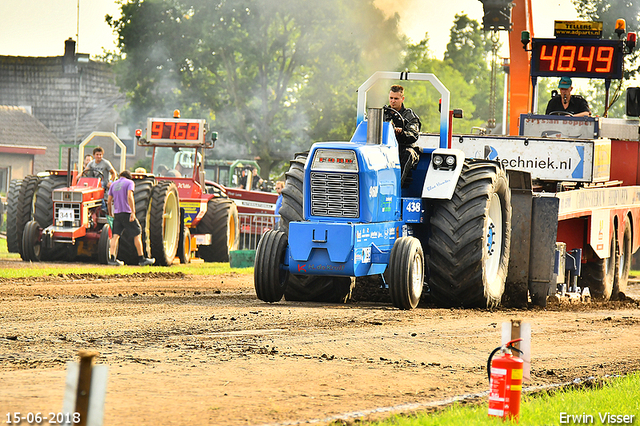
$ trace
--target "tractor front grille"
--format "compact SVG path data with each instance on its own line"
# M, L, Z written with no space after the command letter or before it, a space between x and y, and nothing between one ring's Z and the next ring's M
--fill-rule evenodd
M342 218L355 218L359 217L359 181L358 174L312 172L310 181L311 191L311 214L315 216L322 216Z
M60 226L64 225L69 226L79 226L80 222L81 214L81 203L55 203L54 212L54 222ZM65 220L64 222L59 221L60 215L59 216L60 209L73 209L74 218L73 222Z

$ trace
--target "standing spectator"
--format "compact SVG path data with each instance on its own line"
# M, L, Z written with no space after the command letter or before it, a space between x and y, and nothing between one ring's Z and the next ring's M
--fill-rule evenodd
M281 193L284 187L285 183L282 181L277 181L275 185L275 189L278 194L278 197L276 202L274 214L276 215L275 220L276 227L278 225L280 217L279 216L279 211L282 205L282 202L283 198L282 193Z
M152 265L156 260L144 257L141 236L141 226L135 215L134 187L134 183L131 179L132 175L127 169L120 173L120 178L113 183L109 191L108 202L109 214L114 217L113 236L110 242L110 253L112 253L108 262L111 265L123 265L122 261L116 259L114 253L116 253L120 236L125 229L134 236L134 244L136 248L138 256L138 262L140 266Z

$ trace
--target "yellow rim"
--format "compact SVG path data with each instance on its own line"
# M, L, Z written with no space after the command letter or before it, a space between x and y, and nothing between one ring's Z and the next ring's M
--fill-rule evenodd
M179 233L179 209L178 200L174 191L168 191L163 216L163 242L166 254L172 256L177 252L177 248Z

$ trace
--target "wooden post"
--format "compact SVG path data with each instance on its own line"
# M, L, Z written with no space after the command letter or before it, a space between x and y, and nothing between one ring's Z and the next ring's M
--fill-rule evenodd
M86 426L87 422L92 372L95 357L99 356L99 352L82 350L78 354L80 358L79 375L76 397L76 401L75 412L80 413L80 422L76 424L79 426Z

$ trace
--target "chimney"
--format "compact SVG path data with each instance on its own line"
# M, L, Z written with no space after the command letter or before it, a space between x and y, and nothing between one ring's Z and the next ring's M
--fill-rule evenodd
M76 42L71 38L70 38L65 41L65 50L63 58L62 57L63 70L65 74L70 73L77 73L78 71L75 55Z
M73 58L75 55L75 49L76 43L71 37L65 41L65 52L64 54L65 58Z

